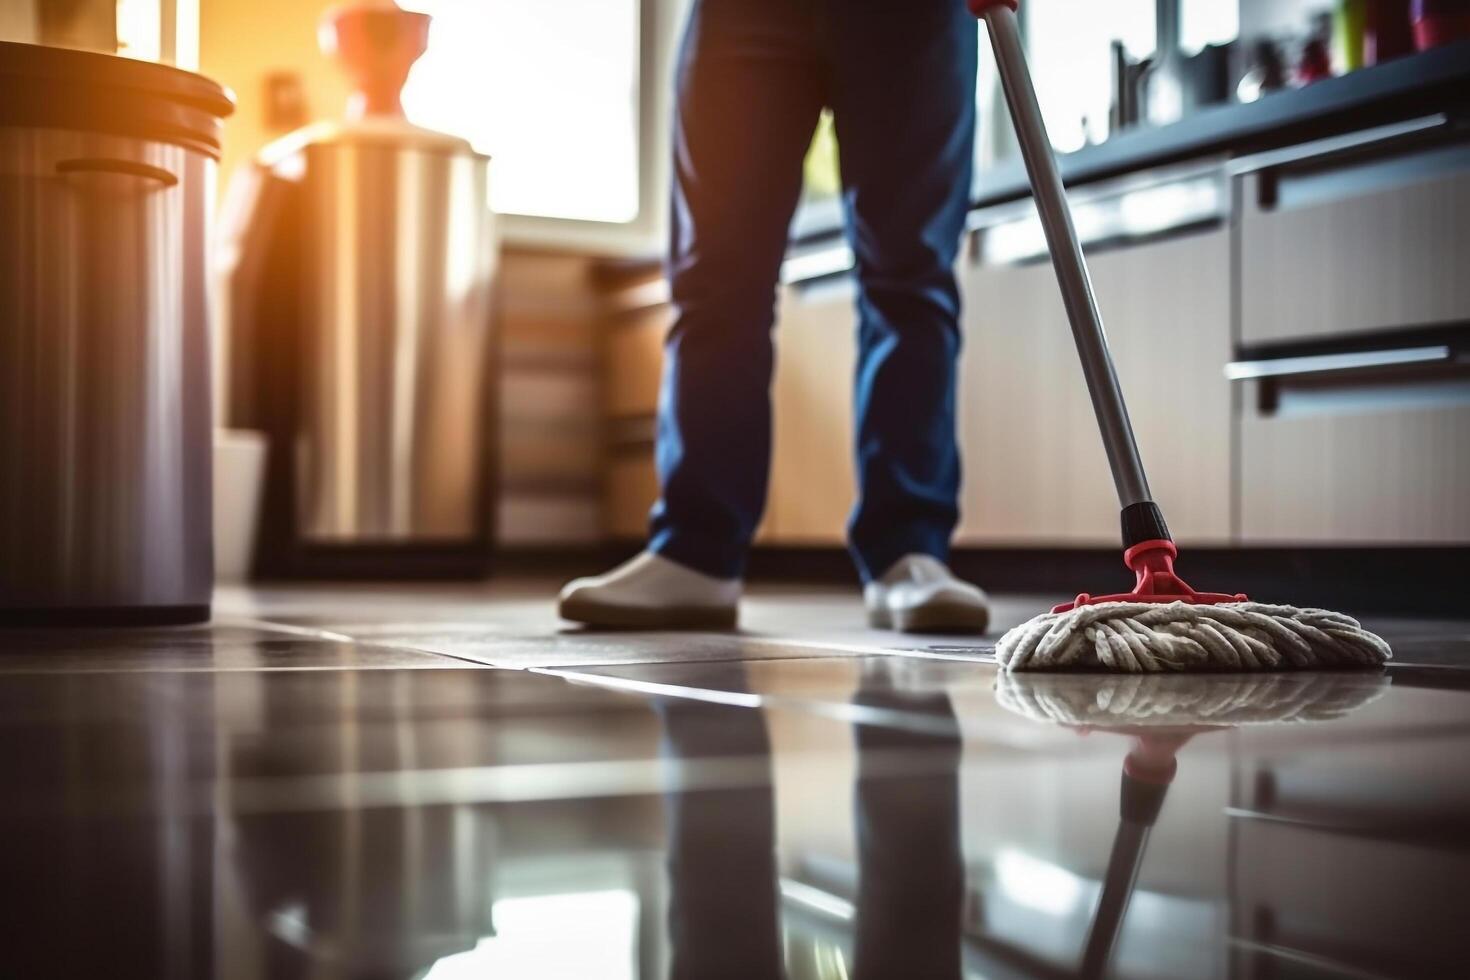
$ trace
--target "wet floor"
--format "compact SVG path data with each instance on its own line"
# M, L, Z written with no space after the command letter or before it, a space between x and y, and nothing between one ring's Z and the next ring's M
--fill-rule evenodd
M1470 626L1451 622L1375 621L1399 657L1386 672L1143 678L997 674L984 641L940 637L916 642L860 629L856 603L839 593L779 592L757 598L741 636L558 633L542 591L493 586L477 591L420 588L243 592L226 595L214 627L132 631L0 632L0 871L7 977L600 978L1414 977L1463 975L1470 948L1463 922L1470 846ZM1001 626L1034 610L1034 599L1001 603Z

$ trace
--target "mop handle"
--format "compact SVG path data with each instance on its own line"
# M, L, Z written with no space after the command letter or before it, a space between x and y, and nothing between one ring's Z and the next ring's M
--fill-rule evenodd
M987 24L1003 87L1031 185L1122 508L1151 503L1149 488L1092 289L1091 283L1023 50L1013 0L970 0L969 7Z

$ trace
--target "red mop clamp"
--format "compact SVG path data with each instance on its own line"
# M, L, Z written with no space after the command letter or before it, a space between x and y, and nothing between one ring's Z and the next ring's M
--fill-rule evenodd
M1124 563L1136 573L1136 585L1131 592L1097 596L1079 594L1074 601L1055 606L1051 611L1057 613L1069 611L1079 606L1113 602L1150 603L1182 602L1207 605L1248 601L1246 594L1230 594L1199 592L1193 589L1174 572L1173 564L1178 552L1174 543L1167 539L1144 540L1124 551Z
M1003 6L1017 12L1019 0L967 0L967 4L970 11L976 17L982 17L987 10L994 7Z

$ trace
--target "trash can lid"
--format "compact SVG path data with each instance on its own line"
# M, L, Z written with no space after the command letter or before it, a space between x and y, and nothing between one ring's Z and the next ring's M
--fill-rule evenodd
M219 158L222 119L234 110L235 98L229 90L204 76L169 66L95 52L13 42L0 42L0 126L62 128L163 140Z

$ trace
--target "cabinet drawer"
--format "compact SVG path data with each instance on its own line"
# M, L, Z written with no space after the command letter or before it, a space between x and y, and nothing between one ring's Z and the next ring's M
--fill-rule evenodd
M1240 438L1241 536L1246 543L1420 544L1462 544L1470 541L1470 373L1453 366L1382 373L1376 376L1251 382L1244 387ZM1282 386L1264 393L1268 409L1263 411L1262 384Z
M1419 141L1412 148L1392 145L1367 157L1310 159L1240 177L1240 339L1245 345L1470 321L1470 225L1470 143L1427 145Z

